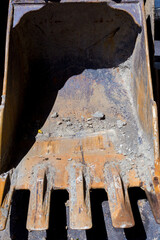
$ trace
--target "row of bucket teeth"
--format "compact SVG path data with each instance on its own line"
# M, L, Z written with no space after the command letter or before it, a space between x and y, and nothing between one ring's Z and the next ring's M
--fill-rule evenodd
M155 192L152 187L151 191L149 191L145 190L147 198L150 204L154 217L156 221L156 222L160 224L160 193L155 194Z
M88 229L92 228L92 222L90 200L90 190L88 186L88 180L82 166L78 167L73 167L72 172L72 177L69 178L70 183L68 191L69 191L69 220L71 229ZM27 224L27 230L44 230L48 229L49 225L49 219L51 196L52 187L51 180L47 178L47 173L45 168L39 168L33 176L33 180L32 185L30 191L30 198L28 211ZM105 189L108 194L108 198L110 211L111 215L112 223L115 228L129 228L134 226L134 220L131 207L128 193L128 189L123 186L123 183L116 167L105 168ZM6 229L5 228L10 208L13 193L16 187L11 184L11 176L10 172L9 172L0 176L0 230ZM160 201L156 194L153 188L151 192L145 190L152 209L157 222L160 222Z

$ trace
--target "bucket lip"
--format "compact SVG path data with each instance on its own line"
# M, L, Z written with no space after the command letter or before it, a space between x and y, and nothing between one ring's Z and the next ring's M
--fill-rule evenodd
M131 16L134 20L135 23L140 27L142 27L142 15L137 13L139 13L139 8L142 2L142 0L11 0L11 4L14 6L23 6L24 9L27 9L27 5L35 6L36 7L42 7L47 5L50 6L56 4L94 4L106 4L112 8L115 9L124 11L131 15Z
M42 4L51 3L59 3L63 2L62 3L66 2L70 3L77 2L77 3L79 2L83 2L90 3L88 2L103 3L101 2L108 3L117 4L132 3L138 3L141 1L139 0L99 0L101 1L93 0L63 0L58 1L50 0L52 1L44 0L11 0L12 4L40 4L44 3Z

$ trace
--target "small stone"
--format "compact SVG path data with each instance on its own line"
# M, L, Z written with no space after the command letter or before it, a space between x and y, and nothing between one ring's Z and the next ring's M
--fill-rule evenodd
M72 161L72 158L69 158L68 161Z
M71 122L67 122L66 126L67 125L68 126L72 126L72 123Z
M93 118L88 118L87 121L91 121L92 119Z
M57 125L61 125L62 123L62 121L58 121L57 124Z
M59 116L57 112L54 112L51 116L51 118L57 118Z
M121 120L117 120L117 124L118 128L122 128L124 126L128 124L126 122Z
M100 120L104 120L105 119L105 115L101 112L98 111L96 112L92 115L95 119L96 118Z
M70 121L70 118L62 118L62 121L66 122Z

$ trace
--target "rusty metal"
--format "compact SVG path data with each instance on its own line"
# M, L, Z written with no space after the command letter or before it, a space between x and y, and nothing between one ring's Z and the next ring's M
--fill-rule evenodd
M66 189L69 193L69 200L67 204L69 208L70 224L71 229L88 229L92 227L92 222L90 196L90 190L104 188L108 197L109 204L113 226L117 228L128 228L135 225L127 189L136 186L144 189L151 206L156 221L160 224L160 179L159 142L157 116L157 108L153 98L148 49L146 26L143 1L123 0L119 3L112 1L99 2L75 1L63 1L59 3L25 0L11 0L9 6L9 10L6 45L5 71L2 100L0 108L0 167L2 175L0 177L0 230L4 229L8 215L13 192L22 189L30 189L30 196L27 223L27 230L48 230L51 192L57 189ZM18 128L24 139L20 141L25 150L23 155L18 158L15 152L22 152L21 148L16 148L16 132ZM28 117L22 132L19 119L23 119L25 112ZM14 166L11 171L8 166ZM26 125L29 120L31 124Z

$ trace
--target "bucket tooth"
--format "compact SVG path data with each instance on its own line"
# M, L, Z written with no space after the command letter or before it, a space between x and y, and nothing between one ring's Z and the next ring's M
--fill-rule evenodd
M0 176L0 230L4 230L5 229L8 216L11 203L12 196L13 194L14 188L11 184L10 179L10 175L11 174L7 173Z
M48 229L49 225L49 213L50 205L51 189L49 189L49 185L47 182L46 169L38 169L37 174L35 174L33 180L33 184L31 188L30 198L29 205L28 215L27 220L27 229L30 230L44 230ZM35 180L35 184L34 182Z
M108 194L109 206L110 209L113 226L116 228L129 228L134 226L134 220L132 212L127 189L124 189L123 184L121 180L121 178L116 167L105 168L105 175L106 181L105 188Z
M153 213L155 219L157 223L160 223L160 183L159 185L160 180L159 177L154 177L153 180L153 184L151 183L150 182L148 190L146 186L145 191L145 192Z
M90 201L90 197L89 188L86 182L85 176L84 176L82 168L76 167L72 167L72 171L70 173L70 183L69 196L70 194L69 206L70 226L71 229L90 229L92 226L91 214Z
M145 191L146 195L148 200L151 207L151 209L153 213L155 219L157 223L160 223L160 194L159 197L157 196L155 192L150 192L146 190Z

